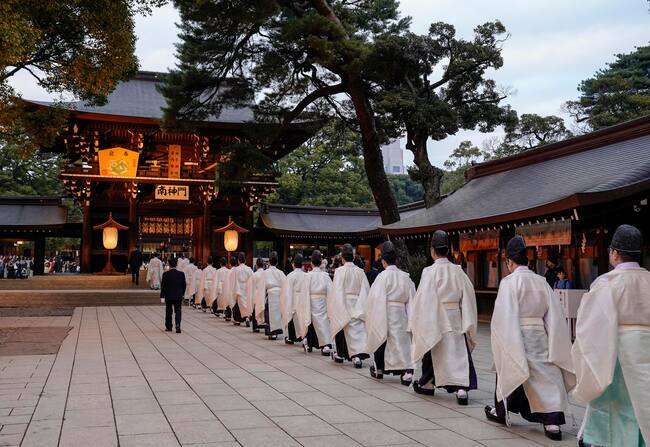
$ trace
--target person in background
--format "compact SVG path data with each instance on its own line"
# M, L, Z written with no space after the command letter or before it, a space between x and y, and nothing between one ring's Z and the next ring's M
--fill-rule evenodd
M577 382L573 395L577 402L588 405L581 430L583 445L606 446L646 446L650 441L650 272L639 265L642 255L643 239L640 230L630 225L620 225L614 233L609 250L609 261L614 269L596 279L582 299L578 312L575 342L572 349L572 355L576 370Z
M162 261L158 258L158 254L154 253L148 265L147 270L147 275L146 279L151 289L156 290L160 289L161 280L163 272L163 265Z
M303 255L299 253L293 257L293 270L288 274L283 282L280 293L280 307L282 316L283 330L285 334L285 344L291 344L303 340L296 335L295 319L296 305L303 286L306 274L303 269Z
M250 325L250 316L253 310L252 296L248 296L247 280L253 275L253 271L246 263L246 256L244 252L239 252L237 259L238 264L234 271L236 269L234 290L235 300L235 304L233 308L233 315L234 325L240 325L240 323L245 322L248 328Z
M169 260L170 270L163 273L160 288L160 297L165 300L166 309L165 316L165 331L172 332L172 310L174 312L176 333L181 333L181 313L183 297L186 289L186 282L184 273L177 270L177 259L172 256Z
M545 263L546 267L546 271L544 275L545 278L550 287L553 288L555 283L557 279L557 273L558 269L557 264L557 259L553 257L549 257Z
M285 275L287 275L292 272L294 268L293 265L293 258L290 254L287 258L286 265L285 263L284 271Z
M264 272L264 287L257 288L256 293L263 294L264 298L264 310L265 334L269 340L276 340L278 335L283 333L282 315L280 301L281 287L286 278L282 270L277 268L278 262L278 253L274 251L269 254L269 267ZM261 298L257 298L257 302L262 302Z
M366 274L370 287L371 286L376 278L383 269L381 258L381 257L380 258L376 260L372 263L371 268Z
M196 274L200 276L200 284L196 291L194 305L196 306L200 305L202 309L212 306L212 303L216 300L218 285L217 279L218 271L214 268L212 256L208 256L207 265L203 270L199 270ZM186 278L187 276L187 270L186 272ZM192 279L196 279L193 276Z
M256 333L260 332L260 322L263 320L264 304L263 300L259 300L260 295L257 291L264 288L264 262L262 258L258 257L255 264L256 269L249 277L246 285L247 295L250 311L250 317L252 328L252 332Z
M557 279L552 287L555 289L572 289L573 285L572 281L567 278L566 271L561 267L557 267Z
M225 257L222 257L217 260L216 266L217 270L217 295L216 299L212 303L212 309L213 313L217 316L222 316L227 306L224 293L224 286L229 270L227 266L227 261Z
M365 261L362 256L356 255L358 256L355 256L353 261L354 265L355 265L365 271Z

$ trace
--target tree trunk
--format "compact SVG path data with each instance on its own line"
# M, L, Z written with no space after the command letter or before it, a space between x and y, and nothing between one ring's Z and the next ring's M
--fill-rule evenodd
M384 169L383 158L380 147L378 135L375 125L374 114L372 107L363 88L358 80L352 80L348 82L350 96L355 109L356 115L361 131L364 161L364 165L371 190L384 225L390 224L400 220L397 202L392 191Z
M426 134L416 133L407 136L409 143L406 147L414 153L414 162L418 169L417 177L424 189L424 199L425 207L429 208L439 202L441 195L440 190L443 171L430 163L427 151L427 142L428 138Z

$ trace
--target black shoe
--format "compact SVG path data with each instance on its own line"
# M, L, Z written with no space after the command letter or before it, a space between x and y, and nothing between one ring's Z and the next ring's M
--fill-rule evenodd
M168 332L172 332L172 328L166 328L165 331Z
M277 340L277 335L269 335L268 338L268 340L274 341Z
M340 364L344 363L344 358L340 357L333 352L335 351L332 351L331 355L334 362Z
M378 373L374 365L371 365L369 368L371 377L372 377L379 380L383 379L383 373Z
M357 357L353 357L352 360L353 364L356 369L360 369L363 367L363 363L362 360ZM356 359L357 361L354 360Z
M253 329L252 332L255 333L260 333L260 329Z
M246 327L250 327L250 322L251 321L247 320L245 322Z
M409 387L413 381L413 376L411 373L411 378L407 380L408 379L404 379L404 375L400 376L400 381L401 385Z
M176 328L176 333L181 333L181 329L180 328Z
M487 405L484 409L485 414L487 419L492 422L498 423L504 425L506 425L506 421L505 417L497 416L499 415L493 415L491 411L494 407Z
M286 336L284 340L285 344L289 345L293 345L294 343L295 342L291 340L287 337Z
M558 432L554 432L548 431L545 426L544 429L544 433L546 437L554 441L561 441L562 439L562 433L560 429Z
M413 385L414 391L418 394L433 396L435 393L435 389L431 388L433 389L422 388L417 380L416 379L413 383Z
M231 318L227 317L226 318L225 316L224 321L229 322L231 321Z
M460 397L457 395L456 394L457 404L463 406L467 406L468 404L468 396L464 397Z

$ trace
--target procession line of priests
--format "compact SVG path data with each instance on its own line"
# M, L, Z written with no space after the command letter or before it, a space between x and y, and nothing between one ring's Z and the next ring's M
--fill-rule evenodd
M230 260L231 264L231 267L226 275L223 286L224 299L226 304L225 315L225 320L229 321L233 318L235 326L241 324L241 316L238 309L236 292L237 280L237 271L235 267L238 263L238 259L237 256L232 256Z
M296 333L296 326L297 322L296 313L296 304L301 293L305 280L307 274L302 269L303 258L301 254L297 254L293 259L293 263L294 269L288 274L283 282L280 293L280 305L283 328L286 343L291 344L301 340Z
M201 272L200 284L195 297L195 302L201 303L205 302L205 306L211 307L213 302L217 299L218 287L219 287L218 280L218 270L213 265L213 257L208 257L207 265Z
M408 273L400 270L396 267L396 252L392 242L388 241L382 245L381 258L384 269L375 279L364 300L359 298L360 318L365 321L365 326L367 333L367 352L373 353L374 365L370 368L372 377L380 379L387 373L401 376L401 383L408 386L412 382L413 362L411 354L411 337L409 332L408 311L415 293L415 286Z
M434 395L434 387L441 387L450 393L456 392L458 403L466 406L468 402L467 391L477 388L477 378L471 355L477 340L477 315L476 300L473 285L460 266L452 263L447 258L449 251L449 239L446 232L438 230L433 235L431 241L431 255L435 263L423 270L419 286L411 307L410 328L412 335L412 354L414 361L422 361L422 376L414 384L415 391L421 394Z
M622 225L615 231L609 251L609 260L614 269L596 279L582 299L578 314L576 329L576 338L572 351L577 377L577 385L572 396L580 403L588 404L581 431L584 444L603 446L644 446L650 441L650 272L639 265L643 244L641 232L636 228L629 225Z
M336 347L336 354L333 359L338 363L342 363L344 359L351 360L356 368L361 368L363 359L369 358L367 346L367 335L364 322L359 317L362 312L357 306L357 302L365 303L369 289L369 284L364 271L353 263L354 255L353 247L349 244L345 244L341 249L342 266L335 270L333 283L327 298L327 310L330 321L331 334L333 334Z
M526 243L521 236L516 236L507 243L507 259L509 274L500 283L491 322L491 343L496 376L496 401L494 407L488 406L484 409L488 420L503 423L508 423L508 412L518 413L526 420L543 424L546 436L553 440L561 440L562 434L559 426L565 423L564 413L567 408L567 393L576 385L571 353L571 341L567 325L559 301L544 278L528 269L528 263Z
M246 263L245 253L240 252L238 256L238 265L232 270L236 270L234 291L236 304L235 305L239 312L240 317L237 321L242 322L252 314L253 307L252 304L252 296L249 296L247 292L247 284L249 279L253 274L252 270Z
M277 268L278 260L278 252L272 251L269 257L269 267L265 270L260 283L260 287L255 289L254 301L256 302L256 312L257 310L257 303L259 303L264 312L265 334L269 339L276 339L278 334L282 334L283 330L282 314L281 309L281 289L286 277L283 271Z
M296 336L303 339L304 348L309 352L314 348L321 349L322 355L330 355L331 349L331 338L330 325L327 312L327 298L332 285L332 281L328 273L320 269L322 258L320 250L314 250L311 257L311 262L314 267L311 271L307 273L300 292L297 296L295 306L296 311L295 322Z
M202 272L197 266L196 267L194 258L189 258L188 263L184 267L183 273L185 274L186 284L186 288L185 292L184 297L188 302L197 301L197 289L196 285L197 283L196 279L197 275L201 276ZM200 299L198 299L198 303L202 303Z
M227 305L226 303L224 290L226 278L229 272L229 269L227 265L227 260L225 257L217 258L217 264L215 268L217 268L216 283L216 296L211 305L212 311L215 315L222 313L225 309Z

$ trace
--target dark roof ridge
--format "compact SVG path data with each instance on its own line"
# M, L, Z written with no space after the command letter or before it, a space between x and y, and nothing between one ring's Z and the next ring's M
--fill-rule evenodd
M379 210L376 208L363 208L341 207L316 206L306 205L291 205L276 203L262 202L261 204L265 211L270 211L281 212L285 210L289 212L297 213L312 214L328 213L346 215L375 215L379 216ZM407 211L424 207L424 201L418 201L398 206L398 211Z
M19 201L21 204L58 205L62 205L62 197L58 196L0 196L0 204L14 204Z
M499 172L508 171L516 168L570 155L576 153L585 151L608 144L623 141L650 134L650 114L629 121L574 137L558 142L540 146L509 157L484 162L473 166L467 170L465 176L467 181L472 179L494 174Z

